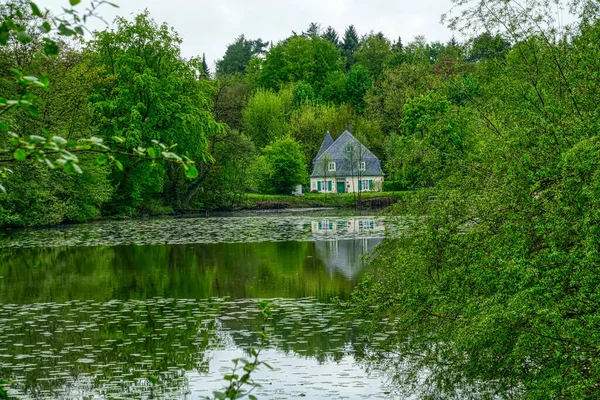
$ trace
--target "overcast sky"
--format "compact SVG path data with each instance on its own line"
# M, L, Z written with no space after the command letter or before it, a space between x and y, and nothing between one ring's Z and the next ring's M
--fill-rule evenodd
M117 10L107 5L100 9L100 14L110 23L116 15L130 17L147 8L158 23L167 22L183 37L182 54L187 58L205 53L210 66L214 72L214 61L222 57L228 44L242 33L251 39L260 38L264 40L276 42L289 36L293 30L299 33L307 29L310 22L317 22L324 28L331 24L341 36L348 25L354 24L360 35L373 31L382 31L391 41L400 36L405 45L417 35L425 35L428 41L438 40L447 41L453 34L440 23L440 16L451 8L451 0L243 0L110 0L120 5ZM38 4L59 12L61 6L68 4L68 0L39 0ZM104 24L96 21L90 24L93 29L104 29ZM81 5L86 5L90 2L84 0Z

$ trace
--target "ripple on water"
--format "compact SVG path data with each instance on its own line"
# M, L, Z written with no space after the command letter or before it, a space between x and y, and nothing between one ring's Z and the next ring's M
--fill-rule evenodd
M257 344L261 322L256 300L217 299L204 301L155 298L144 301L137 300L100 302L86 301L72 301L66 304L49 303L24 305L0 304L0 336L3 340L0 355L0 372L14 381L9 393L17 398L57 399L93 398L143 398L158 394L165 398L200 398L224 386L223 375L231 370L233 358L250 357L247 349ZM272 300L272 319L270 323L271 340L260 357L274 367L274 371L260 370L253 377L264 386L256 390L258 398L287 398L301 396L312 398L381 398L383 379L377 375L369 376L353 361L354 347L362 344L348 316L331 305L308 298L299 300L281 299ZM149 379L150 375L158 377L158 383L154 386Z

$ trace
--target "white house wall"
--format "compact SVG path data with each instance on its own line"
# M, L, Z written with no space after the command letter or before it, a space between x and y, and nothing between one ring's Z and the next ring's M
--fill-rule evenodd
M332 182L332 191L327 190L329 184L322 185L321 193L337 193L337 181L343 181L345 185L345 193L354 193L359 191L359 177L333 178L328 177L326 180L323 178L311 178L310 188L310 192L318 190L318 181L324 182ZM377 191L382 191L383 177L379 176L361 176L360 180L373 180L373 185L371 190L361 190L362 192Z

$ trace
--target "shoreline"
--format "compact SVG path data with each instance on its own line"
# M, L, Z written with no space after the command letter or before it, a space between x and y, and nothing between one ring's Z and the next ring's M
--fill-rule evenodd
M240 204L232 207L226 207L199 209L180 209L171 213L145 214L134 216L107 216L80 222L72 222L68 221L52 225L40 225L25 227L0 227L0 233L24 230L42 230L68 226L74 226L91 223L99 223L107 221L117 221L144 220L158 218L190 218L227 216L226 214L245 212L268 212L272 213L281 212L318 212L332 210L346 210L350 212L380 211L402 200L409 192L370 192L361 194L361 202L355 207L353 195L349 193L343 194L318 194L310 193L303 196L259 194L247 194Z

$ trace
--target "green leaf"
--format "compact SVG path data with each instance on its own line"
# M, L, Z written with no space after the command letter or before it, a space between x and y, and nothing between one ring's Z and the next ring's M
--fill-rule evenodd
M149 148L148 147L147 152L150 158L156 158L156 152L154 148Z
M30 1L30 6L33 16L42 17L43 17L43 15L41 11L37 5L35 3L31 2Z
M79 4L82 1L80 0L69 0L71 5L71 6L75 6Z
M45 143L47 139L45 139L47 138L42 136L36 135L30 135L30 139L32 143Z
M2 45L6 45L10 36L8 31L1 31L0 34L0 44Z
M221 400L225 400L226 398L226 394L222 392L218 391L213 391L213 396L217 399Z
M52 139L52 141L58 145L63 146L67 143L67 140L59 136L53 136Z
M116 167L121 171L125 170L124 169L124 168L121 162L117 160L114 161Z
M54 41L48 40L45 44L43 48L44 53L49 56L57 55L59 53L59 49L58 45Z
M249 400L258 400L258 399L255 395L249 394L251 395L248 395Z
M66 36L73 36L75 33L75 31L74 31L63 24L62 24L58 26L59 35Z
M190 179L194 179L194 178L198 177L199 173L195 165L190 165L186 170L186 177Z
M27 158L27 153L22 149L20 148L16 150L15 151L13 154L14 159L18 161L25 161Z
M4 131L8 131L8 125L4 124L5 123L0 123L0 130Z
M268 369L273 370L274 368L269 364L265 362L261 362L261 364L267 367Z
M51 30L51 26L46 20L40 27L40 31L44 33L49 33Z
M7 192L5 188L1 183L0 185L0 191L6 194Z
M100 154L102 155L99 155L96 161L97 163L101 165L105 164L108 160L108 157L104 154Z
M39 117L39 112L36 106L30 105L28 108L29 113L33 116L35 117Z
M24 44L30 43L32 40L30 34L25 31L22 31L18 33L17 37L18 41Z
M60 164L62 164L64 170L68 173L72 173L76 172L74 170L73 163L71 162L65 162L65 160L58 160L57 162Z

